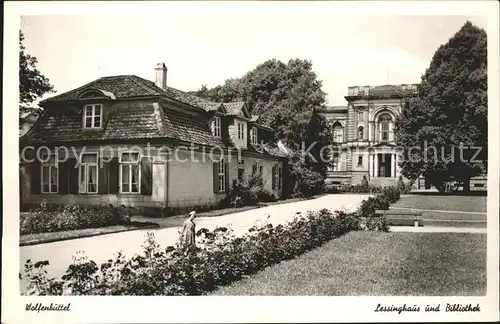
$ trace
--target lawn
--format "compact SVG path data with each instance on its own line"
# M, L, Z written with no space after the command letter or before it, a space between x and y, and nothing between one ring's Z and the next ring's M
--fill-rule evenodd
M459 295L486 295L486 234L454 233L391 233L369 232L351 232L295 259L279 263L260 272L253 276L217 290L212 294L217 295L317 295L344 296L369 295L373 296L408 295L454 296Z
M487 206L487 196L471 196L449 195L402 195L399 201L390 207L402 207L422 209L441 210L447 210L467 212L486 212Z

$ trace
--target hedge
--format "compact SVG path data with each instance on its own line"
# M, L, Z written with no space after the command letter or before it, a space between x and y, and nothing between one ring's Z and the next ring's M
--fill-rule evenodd
M130 215L125 212L123 208L110 205L108 206L85 206L72 204L48 207L46 203L42 202L39 207L28 212L20 214L20 235L39 233L63 231L90 228L95 228L107 226L128 224L130 221Z
M29 284L28 289L24 294L35 295L201 295L217 288L253 274L266 267L295 257L347 232L354 230L373 230L384 231L388 229L384 217L375 216L375 209L387 209L391 203L399 198L399 191L393 188L385 190L380 194L363 202L357 212L331 211L324 209L304 215L297 214L293 220L285 224L275 226L269 223L253 226L247 233L240 237L235 237L230 228L220 227L211 231L205 228L198 230L197 235L198 247L193 250L183 250L177 245L162 250L156 242L153 233L148 233L143 253L127 259L120 253L113 259L99 265L79 254L60 279L47 278L45 268L49 264L47 260L34 263L28 260L25 266L25 275Z

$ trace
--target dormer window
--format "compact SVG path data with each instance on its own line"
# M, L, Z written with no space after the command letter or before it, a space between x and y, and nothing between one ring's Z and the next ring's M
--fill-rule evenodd
M216 137L221 137L221 118L217 116L214 116L213 123L213 135Z
M250 140L252 144L256 145L258 142L257 132L257 128L256 127L252 127L250 133Z
M84 106L84 128L101 128L102 124L102 105L100 104L89 104Z

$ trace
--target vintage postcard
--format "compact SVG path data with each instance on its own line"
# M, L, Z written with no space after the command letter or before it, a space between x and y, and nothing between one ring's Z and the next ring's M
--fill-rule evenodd
M499 129L499 6L497 2L348 2L249 2L130 2L9 2L5 3L3 122L4 205L3 218L2 321L6 323L73 322L335 322L498 321Z

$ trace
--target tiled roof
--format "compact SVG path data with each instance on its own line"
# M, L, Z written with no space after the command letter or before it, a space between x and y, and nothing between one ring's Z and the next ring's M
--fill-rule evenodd
M25 143L61 143L88 140L114 140L166 138L202 145L212 145L225 146L222 140L213 136L207 121L203 116L195 117L186 113L164 107L162 109L164 117L162 121L159 112L152 103L147 103L135 100L123 105L104 116L103 128L95 130L83 129L81 111L71 108L61 110L48 107L40 119L22 141ZM83 92L92 89L100 91L110 98L122 99L158 96L166 97L201 109L205 111L211 111L219 109L222 104L210 101L170 87L163 89L159 88L154 82L132 75L121 75L119 76L103 77L78 88L44 100L42 103L59 103L79 99ZM228 114L237 114L241 112L246 102L223 103Z
M115 76L103 77L75 89L47 99L40 103L53 102L58 102L78 99L82 92L89 89L95 89L100 90L109 95L114 95L116 99L156 96L163 95L167 97L192 106L208 111L216 110L220 107L221 103L214 102L201 98L171 87L167 87L166 89L162 89L153 82L134 75L121 75Z
M259 144L251 144L251 142L248 146L248 150L277 157L288 157L288 155L279 148L278 145L269 143Z
M122 75L116 76L103 77L72 90L50 98L41 101L41 104L48 102L58 102L78 99L82 92L89 89L96 89L103 90L112 94L118 99L151 96L156 96L161 93L161 89L157 87L151 82L154 87L143 81L148 81L133 75Z
M218 109L222 104L214 102L201 98L171 87L167 87L164 91L164 95L168 97L176 100L180 102L188 104L202 109L206 111L213 111Z
M279 148L278 145L273 144L269 143L267 143L263 145L264 147L264 149L268 154L279 157L287 157L288 155Z
M60 143L87 140L118 140L123 141L129 139L149 139L158 138L173 139L201 145L224 146L222 140L214 137L207 123L190 115L170 109L165 109L162 129L158 128L157 111L156 113L153 104L131 103L108 114L102 129L93 130L83 129L81 114L73 109L66 110L64 114L56 114L49 116L48 112L42 116L40 122L36 124L31 133L28 133L25 139L26 143Z
M260 115L251 115L251 120L252 122L256 122L260 117Z
M67 109L64 114L56 113L46 110L32 129L23 140L29 143L48 143L55 142L60 143L84 140L107 140L142 139L153 138L163 136L159 133L153 105L152 104L132 103L129 105L121 108L109 113L106 119L102 129L84 129L82 126L82 115L74 109Z
M245 104L245 102L241 101L239 102L237 102L223 103L223 105L227 111L227 114L230 115L238 115L242 110Z
M225 146L221 139L214 137L207 123L190 115L169 109L165 109L164 127L165 131L165 136L187 142L203 145L225 147Z
M43 110L38 108L30 107L20 107L19 115L19 119L21 120L34 121L43 113Z

